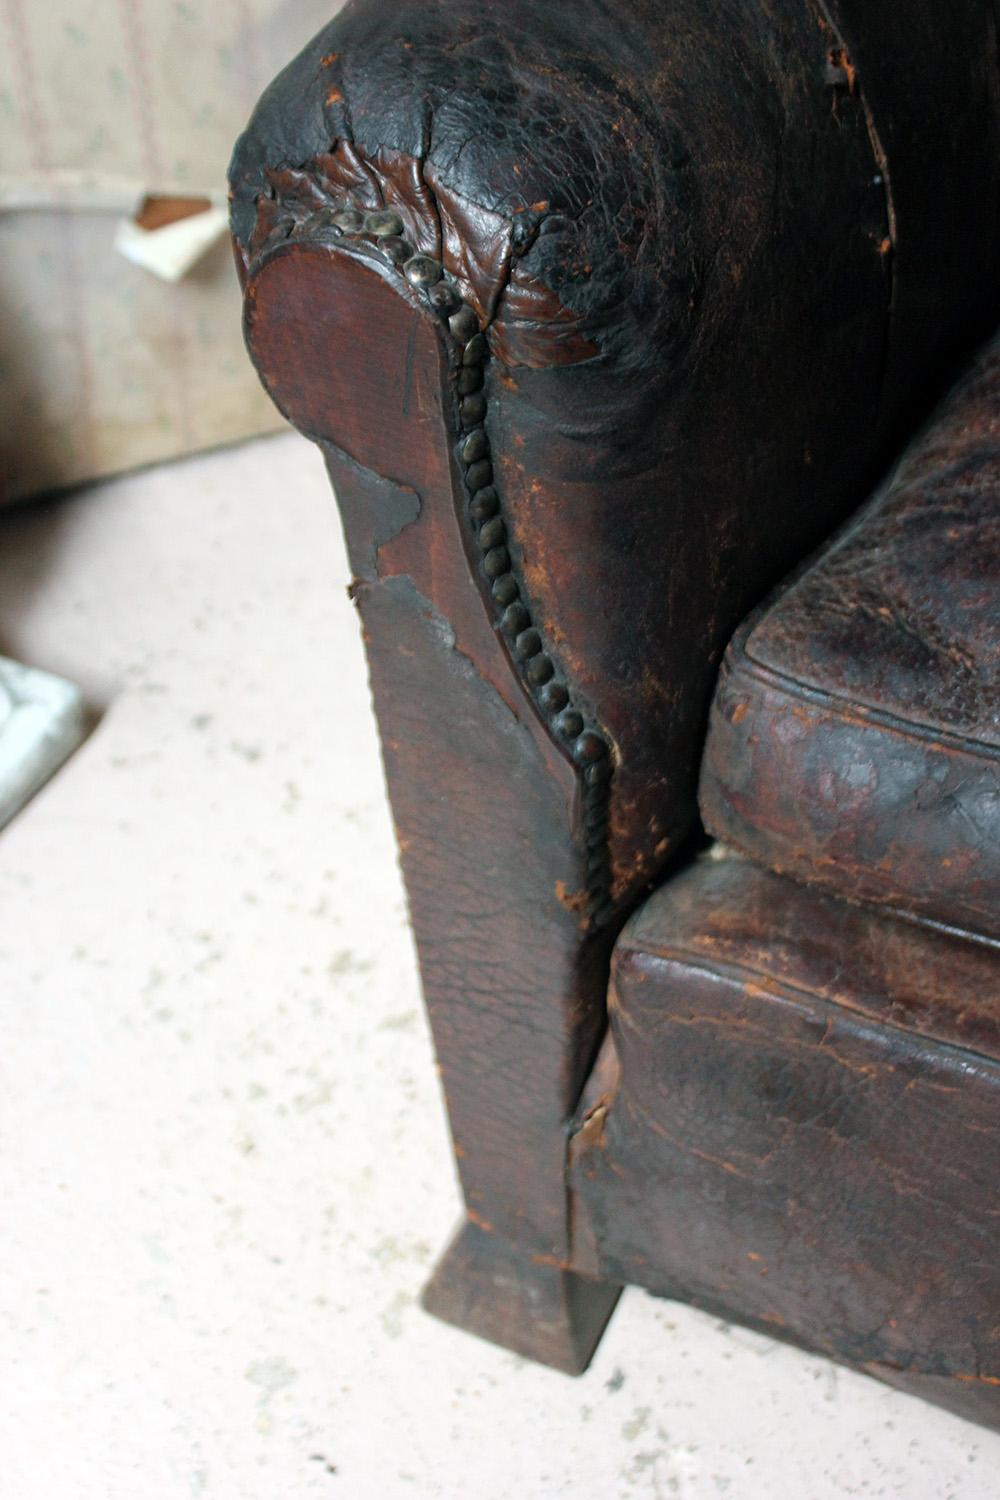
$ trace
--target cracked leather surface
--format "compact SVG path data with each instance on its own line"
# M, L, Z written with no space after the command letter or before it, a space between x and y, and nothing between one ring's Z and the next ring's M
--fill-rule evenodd
M656 877L694 823L697 767L713 681L726 643L744 614L863 498L947 362L997 312L1000 197L988 163L1000 153L994 10L990 0L959 0L934 63L935 116L950 125L928 130L926 34L939 7L921 0L905 21L855 0L712 0L579 0L571 9L525 0L494 7L465 0L353 0L267 91L233 157L233 227L242 254L249 257L276 225L344 192L356 207L396 207L418 247L440 255L489 325L488 428L515 563L535 622L563 665L576 695L615 746L610 838L617 898L629 899Z
M615 950L610 1011L617 1067L575 1154L574 1186L587 1198L602 1274L688 1300L822 1351L981 1422L1000 1425L1000 1265L994 1252L1000 1149L1000 953L985 945L844 902L733 858L703 860L659 889L626 925Z
M879 901L991 937L1000 937L1000 341L995 341L882 490L806 573L736 639L728 655L715 701L702 778L702 812L711 831L771 867L830 887L851 898Z
M902 306L890 336L912 359L921 339L947 342L948 319L908 326L910 273L922 286L919 311L940 310L941 283L974 300L978 281L996 264L998 194L989 186L997 139L996 15L992 0L959 0L942 29L938 6L924 0L901 17L891 0L716 0L708 6L677 0L577 0L570 25L561 7L514 0L500 8L464 0L406 0L390 7L368 0L353 0L278 77L262 100L233 160L234 231L244 245L252 238L255 204L271 169L340 160L336 181L359 186L374 176L410 174L409 196L429 226L421 247L459 259L508 234L515 263L511 321L531 322L532 298L547 295L577 317L605 356L642 371L644 350L652 343L676 360L713 283L739 276L742 231L766 232L769 211L754 200L775 176L762 146L781 156L812 89L843 127L860 104L875 151L869 230L887 229L902 279L893 299ZM946 131L926 131L925 98L932 84L939 102L962 99ZM848 66L850 89L829 82L829 58L835 54ZM977 183L980 202L970 208L968 191Z

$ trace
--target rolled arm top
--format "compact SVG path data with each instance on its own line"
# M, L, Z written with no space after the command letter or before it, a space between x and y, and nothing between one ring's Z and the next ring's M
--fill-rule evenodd
M948 36L935 63L935 128L926 124L926 58L919 46L940 22L940 6L919 0L895 21L886 5L670 0L581 0L570 8L516 0L501 7L460 0L353 1L271 85L236 150L232 170L234 232L244 272L285 238L338 215L383 210L399 216L407 244L442 263L483 329L489 348L483 410L513 563L534 624L614 751L610 839L617 901L639 890L673 852L695 816L695 773L709 695L720 655L737 622L770 586L864 497L918 392L941 378L945 357L981 332L996 311L998 191L981 167L998 145L995 14L987 0L962 0L948 11ZM956 160L949 124L952 108L971 149ZM913 66L892 70L883 56L894 45ZM940 221L948 218L952 248L942 260Z

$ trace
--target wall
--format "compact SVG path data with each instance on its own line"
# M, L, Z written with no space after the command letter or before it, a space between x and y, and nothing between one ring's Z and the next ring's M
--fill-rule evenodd
M124 259L112 246L117 222L146 192L222 197L231 146L264 85L339 7L335 0L80 0L0 0L0 495L13 499L273 429L281 423L260 389L242 347L238 293L227 244L220 244L181 282L171 286Z

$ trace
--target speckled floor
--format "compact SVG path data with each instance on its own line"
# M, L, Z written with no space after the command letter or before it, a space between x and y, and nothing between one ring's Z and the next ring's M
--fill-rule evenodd
M419 993L339 533L316 454L291 435L101 485L60 506L0 520L0 651L80 681L103 716L91 739L0 839L0 1204L0 1495L6 1500L393 1500L394 1496L542 1500L557 1496L830 1500L843 1496L992 1500L1000 1493L1000 1439L831 1366L696 1313L627 1293L588 1375L572 1382L433 1323L414 1300L459 1211Z

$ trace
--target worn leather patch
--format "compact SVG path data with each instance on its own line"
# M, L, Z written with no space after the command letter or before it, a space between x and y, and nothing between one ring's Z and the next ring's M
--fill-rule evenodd
M1000 344L997 340L900 465L892 479L810 569L733 641L716 695L702 779L702 811L711 830L772 867L830 887L850 897L874 900L1000 939Z

